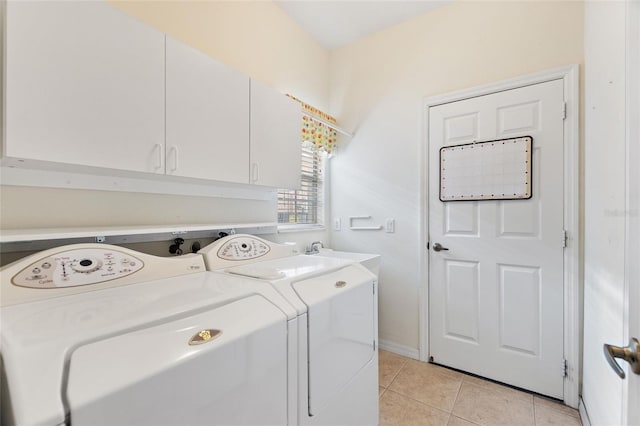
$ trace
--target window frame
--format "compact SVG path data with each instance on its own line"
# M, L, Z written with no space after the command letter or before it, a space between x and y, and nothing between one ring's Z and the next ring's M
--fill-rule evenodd
M324 230L326 229L326 220L328 216L329 198L329 163L332 155L322 151L316 150L314 146L309 142L303 142L303 156L305 150L314 150L324 157L321 169L321 184L316 200L319 200L317 208L317 216L316 223L295 223L279 222L279 215L277 218L277 227L279 233ZM278 216L280 212L278 207L281 192L293 190L282 189L278 189L276 196L276 208ZM304 173L301 166L301 180L305 180Z

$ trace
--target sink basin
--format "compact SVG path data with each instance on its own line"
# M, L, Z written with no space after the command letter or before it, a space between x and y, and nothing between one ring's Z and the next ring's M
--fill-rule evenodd
M320 248L319 251L316 255L327 257L347 259L355 261L361 264L377 276L379 275L380 259L380 255L376 254L359 253L351 252L338 251L326 248Z

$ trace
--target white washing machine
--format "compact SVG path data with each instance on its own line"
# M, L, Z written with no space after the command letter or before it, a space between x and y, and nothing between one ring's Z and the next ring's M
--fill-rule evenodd
M35 425L183 425L284 425L289 422L288 385L288 323L298 315L276 290L259 282L237 277L206 272L202 255L161 258L102 244L79 244L43 251L0 269L2 385L2 425Z
M354 260L319 256L295 255L291 246L277 244L249 235L232 235L219 240L201 250L208 270L243 277L270 285L286 298L297 313L297 324L290 322L290 334L298 335L298 344L289 351L297 355L292 360L297 376L298 425L378 425L378 361L377 338L377 277ZM290 386L290 392L295 392L294 386Z

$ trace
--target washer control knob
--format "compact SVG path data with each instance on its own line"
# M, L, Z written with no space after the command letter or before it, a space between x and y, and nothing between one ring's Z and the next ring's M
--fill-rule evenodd
M102 266L102 262L100 260L93 258L82 258L79 262L72 264L72 268L77 272L84 273L90 273L97 270Z

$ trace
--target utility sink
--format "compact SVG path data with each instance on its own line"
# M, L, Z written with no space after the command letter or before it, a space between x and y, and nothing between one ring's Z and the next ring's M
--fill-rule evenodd
M313 254L325 257L329 257L353 260L361 264L377 276L379 275L380 261L380 255L376 254L359 253L351 252L338 251L326 248L320 248L317 254Z

